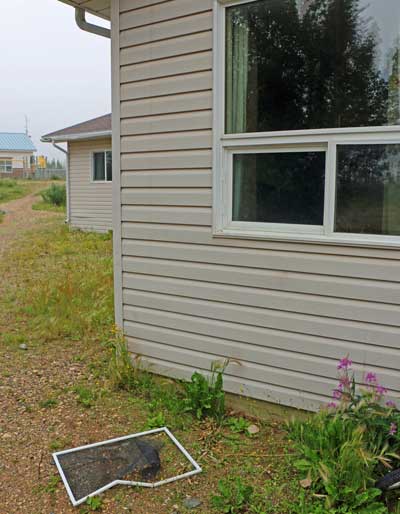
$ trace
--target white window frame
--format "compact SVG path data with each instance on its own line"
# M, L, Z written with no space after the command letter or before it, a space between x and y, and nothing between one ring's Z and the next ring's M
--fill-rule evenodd
M10 158L0 158L0 173L7 173L12 174L13 172L13 160Z
M259 0L214 0L214 59L213 144L213 236L218 237L259 239L358 246L381 247L400 247L400 236L376 235L334 232L334 225L336 194L336 149L337 145L372 144L400 144L400 126L367 127L302 130L251 133L233 134L225 134L225 35L226 9L232 6L254 2ZM274 153L294 151L320 151L325 148L326 154L325 197L324 206L324 227L296 225L232 221L232 212L233 155L239 153Z
M112 150L110 149L100 149L98 150L93 150L91 153L91 183L96 184L111 184L113 180L108 180L107 177L107 168L106 155L108 152L112 154ZM95 154L101 154L102 152L104 156L105 172L105 179L103 180L95 180L94 175L95 177L95 162L94 158ZM113 174L113 168L112 170L112 176Z

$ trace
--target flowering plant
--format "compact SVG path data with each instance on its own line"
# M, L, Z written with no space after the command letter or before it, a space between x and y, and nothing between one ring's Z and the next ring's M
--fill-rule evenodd
M304 495L304 508L301 512L318 512L313 509L316 499L324 503L322 512L362 514L370 513L379 514L387 513L390 500L389 496L382 496L381 490L376 487L377 481L392 468L400 466L400 412L393 401L387 398L387 390L379 381L377 375L372 371L365 373L361 381L354 371L352 360L348 356L341 358L337 366L339 384L334 388L332 401L316 415L305 420L293 420L289 425L289 434L299 458L294 464L301 474L301 485L307 491Z
M388 458L381 462L389 468L391 459L400 459L400 433L400 413L394 401L386 398L388 391L379 381L376 373L369 371L364 374L362 382L357 384L352 360L347 356L341 359L337 365L338 375L338 384L333 391L333 400L327 406L330 412L345 419L355 419L359 425L365 427L368 438L368 446L371 450L383 452Z

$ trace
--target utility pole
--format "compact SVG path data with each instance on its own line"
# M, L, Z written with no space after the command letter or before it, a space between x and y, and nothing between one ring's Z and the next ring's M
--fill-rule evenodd
M25 113L25 131L26 135L30 136L29 135L29 120L27 115Z

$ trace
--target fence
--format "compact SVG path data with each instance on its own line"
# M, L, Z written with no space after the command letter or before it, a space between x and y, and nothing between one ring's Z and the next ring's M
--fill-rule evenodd
M31 178L35 180L47 180L56 179L54 178L65 180L66 178L66 170L56 169L38 169L31 173L25 178Z

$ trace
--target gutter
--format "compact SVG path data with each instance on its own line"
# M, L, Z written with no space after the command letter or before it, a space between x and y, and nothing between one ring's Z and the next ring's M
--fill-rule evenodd
M75 7L75 17L76 23L81 30L100 36L111 39L111 30L88 22L86 20L86 9L79 7Z
M106 130L104 131L92 132L82 133L84 132L79 133L66 135L67 134L56 135L52 136L51 134L47 136L42 136L42 142L63 142L83 140L90 140L102 138L107 137L112 137L112 130Z

